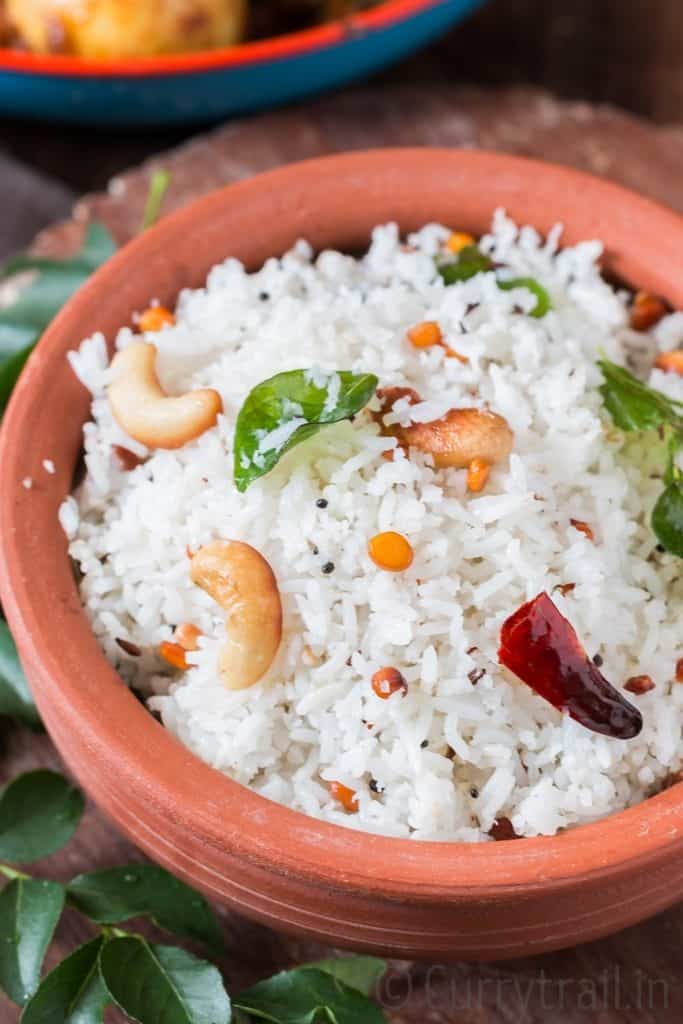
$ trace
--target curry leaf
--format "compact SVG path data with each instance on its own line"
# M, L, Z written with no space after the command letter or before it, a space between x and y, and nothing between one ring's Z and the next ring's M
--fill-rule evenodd
M480 273L490 271L493 266L492 260L475 245L468 245L461 250L456 260L441 262L437 265L437 269L445 284L449 285L468 280Z
M381 977L385 972L387 966L384 960L368 956L347 956L317 962L305 965L307 968L319 970L331 975L351 988L356 990L367 996L371 995Z
M0 715L8 715L35 729L41 728L40 718L18 658L15 645L5 621L0 618Z
M316 434L324 425L350 419L366 405L376 390L379 379L371 374L355 374L345 371L325 373L318 369L310 370L299 369L281 373L258 384L249 394L240 411L236 425L234 445L234 480L239 491L244 492L252 482L269 472L286 452Z
M29 351L38 338L40 333L38 329L30 325L18 323L14 324L0 321L0 368L4 367L11 358L28 349Z
M84 807L83 795L61 775L47 770L37 770L17 777L0 795L0 860L23 864L43 858L59 849L69 841L78 826Z
M463 248L455 259L437 263L437 270L447 286L468 280L480 273L487 272L494 268L494 262L475 245L470 245ZM505 280L498 279L497 283L500 290L511 290L517 288L525 288L536 297L536 305L529 315L539 319L547 314L551 307L551 302L548 292L536 279L528 277Z
M668 484L655 505L652 515L652 528L660 544L669 552L683 559L683 482L678 478Z
M14 304L0 312L0 325L12 328L19 327L41 331L47 326L64 304L75 292L92 272L92 268L84 264L60 264L56 262L51 268L39 271L33 282L23 289Z
M322 970L305 967L281 973L252 987L235 998L235 1005L254 1017L278 1024L315 1024L319 1021L331 1024L381 1024L386 1020L379 1007L358 991Z
M156 865L134 864L79 876L67 886L69 902L81 913L100 924L115 924L136 916L149 916L162 928L184 937L201 941L217 950L222 949L223 941L218 923L207 903L201 895Z
M75 950L52 971L45 978L34 995L26 1005L21 1017L21 1024L102 1024L105 1009L109 1002L109 996L100 976L98 963L99 955L105 941L102 936Z
M93 272L106 262L116 251L117 245L107 228L99 222L91 222L88 226L83 246L78 259L87 266Z
M626 431L650 430L668 423L682 429L683 423L681 412L683 405L644 384L624 368L604 359L598 363L605 380L600 389L604 402L616 425Z
M16 1005L24 1005L38 987L43 960L64 906L64 889L56 883L20 877L9 883L0 893L0 986Z
M0 278L27 271L35 277L20 290L18 297L10 306L0 311L0 415L3 412L15 383L35 343L60 309L94 271L112 255L116 247L110 233L101 224L93 223L88 227L82 248L75 257L63 261L30 256L16 257L0 268Z
M651 520L652 528L660 544L668 551L683 558L683 474L676 464L676 457L683 443L683 402L672 399L646 385L623 368L607 360L601 360L599 364L605 381L600 389L606 406L616 424L625 431L645 431L658 428L661 440L666 443L667 465L664 474L665 488L654 508Z
M0 418L3 414L15 385L34 347L33 341L0 363Z
M5 278L14 274L30 270L49 272L53 270L87 270L91 273L106 261L116 250L116 245L108 230L99 222L92 222L88 226L81 250L75 257L62 260L22 255L9 260L0 269L0 276Z
M523 288L531 292L536 298L536 306L530 311L529 315L535 318L541 318L545 316L551 308L551 301L547 290L534 278L525 277L506 280L497 280L498 287L502 290L508 291L518 288Z
M231 1005L219 972L215 967L178 948L153 945L136 936L111 939L102 949L99 962L101 975L111 997L127 1015L141 1024L229 1024L231 1017Z

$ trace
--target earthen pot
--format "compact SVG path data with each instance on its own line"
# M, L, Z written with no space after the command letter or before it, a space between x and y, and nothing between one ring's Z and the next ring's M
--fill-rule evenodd
M172 217L126 247L78 293L47 332L22 377L4 422L0 447L0 562L3 604L43 718L68 767L97 804L143 851L209 896L275 928L313 936L340 947L425 958L503 958L536 953L596 938L663 909L683 895L683 787L678 785L623 813L555 837L470 845L385 839L317 821L265 800L203 764L155 721L106 663L80 604L56 511L71 485L90 399L67 365L66 353L97 329L109 338L154 296L171 306L182 287L202 285L211 265L235 255L253 269L303 236L317 247L364 248L374 224L395 219L405 232L433 220L476 233L484 232L497 205L545 232L558 220L566 224L566 242L598 236L605 241L607 270L630 283L664 295L683 308L683 218L622 189L567 169L479 152L420 149L352 154L290 166L213 194ZM57 473L48 476L41 463L52 458ZM24 477L34 478L32 490L22 487Z

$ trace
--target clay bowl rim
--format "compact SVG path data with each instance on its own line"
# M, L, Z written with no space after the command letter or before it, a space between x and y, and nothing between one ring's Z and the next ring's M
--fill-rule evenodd
M0 436L0 570L1 597L29 676L50 680L50 697L41 683L37 699L50 727L58 697L60 723L76 730L96 760L117 779L109 803L124 807L129 786L142 803L148 798L177 827L236 858L244 858L268 870L344 891L381 893L390 898L450 899L495 896L576 884L589 877L622 875L658 863L683 836L683 787L675 786L629 809L556 836L480 844L421 841L381 837L314 819L265 799L204 764L158 724L126 687L105 659L81 607L66 553L66 544L54 512L69 488L76 454L64 460L48 443L61 390L75 388L63 354L98 327L86 311L110 299L127 276L171 252L180 241L245 203L267 201L283 216L282 194L302 210L312 187L325 186L323 206L335 202L338 190L359 185L379 197L391 188L415 196L434 165L451 200L477 206L479 219L507 196L516 218L526 209L541 231L558 219L567 222L569 241L586 234L586 225L595 223L608 243L609 267L626 280L635 266L639 278L630 283L662 292L683 308L683 282L676 291L674 269L683 249L683 217L619 186L558 165L480 151L397 149L353 153L297 163L221 189L189 205L126 246L84 286L51 325L31 359L12 398ZM48 559L51 550L59 566L49 596L35 585L35 558ZM57 463L57 473L28 491L20 483L26 475L38 475L42 443ZM633 233L657 246L659 261L635 263L625 244ZM50 516L45 531L37 538L31 533L36 521L32 508ZM469 211L458 227L482 231ZM574 218L568 215L578 198L585 213ZM91 673L97 678L98 700L88 690ZM89 790L88 773L81 767L81 783ZM122 308L121 324L131 312ZM138 816L141 833L148 828ZM157 833L156 842L170 843Z

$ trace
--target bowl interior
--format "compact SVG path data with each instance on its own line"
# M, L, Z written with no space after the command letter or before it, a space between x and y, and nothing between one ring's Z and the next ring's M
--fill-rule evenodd
M47 331L15 391L0 437L0 548L2 600L45 720L66 760L97 801L137 822L141 835L151 814L173 823L189 838L184 857L206 861L209 850L231 850L256 863L276 864L279 871L360 891L369 887L397 898L411 892L436 897L474 890L495 892L566 880L641 860L644 865L673 843L683 823L683 789L677 786L634 808L552 838L474 845L387 839L320 822L265 800L203 764L161 727L126 688L104 658L80 604L56 511L69 489L89 408L89 398L68 367L65 354L98 329L110 340L153 295L171 305L182 288L202 286L209 268L230 255L254 269L304 236L318 249L333 247L351 251L365 248L373 225L395 219L406 232L434 219L480 235L497 205L544 233L558 220L566 224L565 243L598 236L606 242L605 269L625 281L667 296L674 306L683 307L683 221L678 215L621 189L570 170L515 158L475 152L419 149L352 154L291 166L215 193L166 220L115 256L82 290ZM52 458L57 474L46 476L41 461ZM21 486L25 476L36 481L29 492Z

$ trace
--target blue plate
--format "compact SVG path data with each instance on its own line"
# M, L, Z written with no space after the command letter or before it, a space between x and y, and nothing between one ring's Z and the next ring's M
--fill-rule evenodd
M253 42L222 50L128 61L90 61L59 55L42 56L0 49L0 114L102 125L155 125L210 120L270 107L338 86L383 68L430 41L480 5L484 0L390 0L351 18L269 40Z

